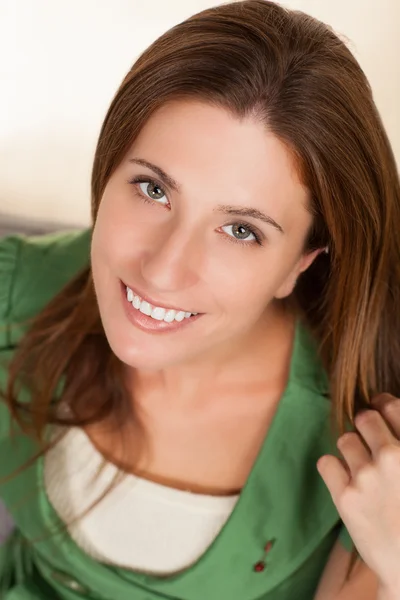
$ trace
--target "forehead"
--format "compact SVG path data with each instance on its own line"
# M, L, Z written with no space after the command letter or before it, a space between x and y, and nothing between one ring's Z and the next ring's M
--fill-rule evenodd
M146 159L160 167L175 179L182 186L182 192L200 193L204 196L219 197L219 201L228 194L230 202L257 204L267 202L269 207L307 209L309 195L299 178L293 157L287 146L262 123L251 117L240 119L222 108L194 100L170 102L156 111L145 124L126 157L133 156Z

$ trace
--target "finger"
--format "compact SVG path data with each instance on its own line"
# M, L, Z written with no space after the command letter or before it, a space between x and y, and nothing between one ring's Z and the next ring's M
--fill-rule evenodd
M396 443L397 441L393 435L381 414L375 410L365 410L355 416L355 424L358 431L359 431L370 450L373 458L376 459L381 449L386 445Z
M400 439L400 399L388 393L384 393L375 397L371 402L372 407L380 412L391 429L394 436L398 439Z
M317 468L332 497L334 504L338 507L340 498L345 489L350 484L350 476L345 467L339 459L331 455L324 455L317 461Z
M340 437L337 442L337 446L346 462L352 478L355 477L359 470L371 462L372 457L370 451L368 450L359 434L355 432L347 432Z

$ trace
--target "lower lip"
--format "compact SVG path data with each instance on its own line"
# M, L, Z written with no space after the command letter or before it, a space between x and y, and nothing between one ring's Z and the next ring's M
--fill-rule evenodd
M126 287L121 281L121 287L122 301L126 316L131 323L140 329L152 333L166 333L178 331L188 326L202 316L202 313L189 318L185 318L180 322L175 320L171 323L156 320L142 313L137 309L135 309L131 303L127 301Z

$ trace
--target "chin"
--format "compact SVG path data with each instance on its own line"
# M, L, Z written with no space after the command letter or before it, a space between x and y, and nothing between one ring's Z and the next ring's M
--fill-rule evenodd
M166 353L165 344L160 341L155 340L151 343L141 343L139 339L135 340L131 336L127 335L127 331L117 331L114 327L110 328L104 327L108 342L112 351L120 361L132 368L142 371L158 371L184 361L184 353L180 357L177 352L174 356L171 352Z

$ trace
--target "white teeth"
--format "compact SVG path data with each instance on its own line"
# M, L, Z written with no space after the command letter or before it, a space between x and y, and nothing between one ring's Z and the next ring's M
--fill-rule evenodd
M156 307L145 301L135 294L131 289L127 287L126 290L128 301L132 304L134 308L146 315L150 316L156 320L161 321L163 320L168 323L172 323L175 319L178 323L182 321L186 318L191 318L192 313L183 311L177 311L173 309L167 309L160 307ZM197 312L192 314L197 316Z
M165 322L170 323L174 321L176 315L176 311L172 309L168 309L166 313L164 319Z
M164 320L165 315L166 313L166 309L160 307L156 307L152 309L151 316L152 318L160 321Z
M152 310L152 306L146 301L142 301L139 309L142 313L148 316L151 316Z

